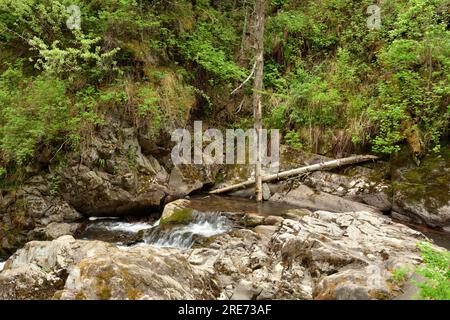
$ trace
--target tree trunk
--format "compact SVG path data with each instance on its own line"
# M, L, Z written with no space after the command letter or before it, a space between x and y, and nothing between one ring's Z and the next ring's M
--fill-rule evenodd
M286 171L276 174L274 174L262 177L262 181L267 182L284 178L295 175L303 174L308 172L324 170L336 168L341 166L374 160L378 159L378 157L370 155L360 155L346 158L338 159L316 164L303 167ZM218 194L223 193L237 189L241 188L245 188L255 184L255 179L247 181L219 189L213 190L208 193L213 194Z
M260 203L263 197L262 192L261 160L261 144L262 122L262 111L261 94L263 87L264 48L264 6L265 0L256 0L255 11L256 15L255 34L255 56L256 64L254 88L253 98L254 120L254 127L256 131L256 149L257 157L256 155L255 173L256 189L255 187L256 199Z

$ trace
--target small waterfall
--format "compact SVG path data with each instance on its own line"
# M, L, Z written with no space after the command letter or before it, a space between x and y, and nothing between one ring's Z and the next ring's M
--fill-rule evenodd
M101 222L97 224L96 225L97 228L103 228L110 231L114 231L130 233L136 233L142 230L148 229L152 228L152 225L147 223L139 222L134 223L122 222Z
M142 230L151 229L154 225L141 221L132 222L99 220L97 221L90 221L86 228L81 233L76 236L80 239L88 239L104 241L119 244L132 244L139 240L138 232Z
M7 261L0 261L0 273L2 271L6 262Z
M199 212L194 210L193 215L194 218L192 222L183 226L163 227L159 226L159 220L149 232L149 233L144 239L145 243L158 247L163 247L183 249L190 248L196 240L202 237L209 237L226 232L231 230L231 223L226 217L216 212Z

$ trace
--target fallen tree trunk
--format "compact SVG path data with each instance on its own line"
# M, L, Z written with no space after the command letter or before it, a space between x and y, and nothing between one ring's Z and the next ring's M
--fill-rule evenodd
M364 162L378 159L378 157L370 155L359 155L346 158L338 159L316 164L294 169L278 173L265 176L262 177L262 181L265 182L281 179L292 176L306 173L314 171L327 170L335 168L346 165ZM213 194L218 194L223 193L237 189L241 188L245 188L255 184L255 180L252 179L247 181L237 184L218 189L213 190L208 193Z

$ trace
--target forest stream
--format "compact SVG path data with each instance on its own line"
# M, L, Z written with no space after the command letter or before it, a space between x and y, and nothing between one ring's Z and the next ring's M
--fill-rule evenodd
M151 218L129 218L125 219L109 218L92 218L85 221L81 231L76 237L80 239L98 240L110 242L120 245L131 244L141 241L159 247L166 247L182 249L190 248L194 244L195 240L216 235L229 231L233 228L233 222L222 213L228 213L228 215L239 214L254 214L262 216L285 216L290 210L307 209L284 203L270 202L257 203L253 200L230 196L198 195L190 199L190 207L196 211L195 220L187 225L164 229L159 225L159 221ZM405 224L409 227L421 232L438 245L450 250L450 234L440 230L413 224ZM137 234L143 230L151 230L150 234L144 238L139 240Z

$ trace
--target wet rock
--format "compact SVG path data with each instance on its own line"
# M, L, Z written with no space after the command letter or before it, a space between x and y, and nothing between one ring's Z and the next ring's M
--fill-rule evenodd
M392 206L390 192L391 188L389 182L379 178L373 170L364 168L363 173L357 172L352 172L351 175L338 174L329 172L321 171L313 172L305 178L304 183L308 186L316 190L345 198L352 201L363 203L376 208L382 212L390 211Z
M283 217L277 216L269 216L264 218L264 224L267 225L276 225L281 224L281 223L284 219Z
M175 201L174 201L165 205L163 213L162 212L160 223L163 224L187 224L193 220L192 212L193 214L193 209L189 208L190 201L186 199L180 199Z
M56 239L62 236L67 235L74 235L80 225L79 223L61 223L53 222L46 226L44 230L45 236L49 239Z
M326 210L336 212L359 211L380 212L375 208L367 205L352 201L336 196L323 192L317 192L304 185L301 185L295 189L285 192L275 194L269 199L272 201L279 202L283 202L305 208L316 210Z
M246 214L244 217L244 225L249 228L254 227L255 227L264 223L264 217L256 214Z
M431 154L424 157L418 167L406 152L399 154L393 162L393 209L396 213L397 218L416 223L425 224L432 227L440 227L444 228L450 226L450 145L442 148L440 154Z

